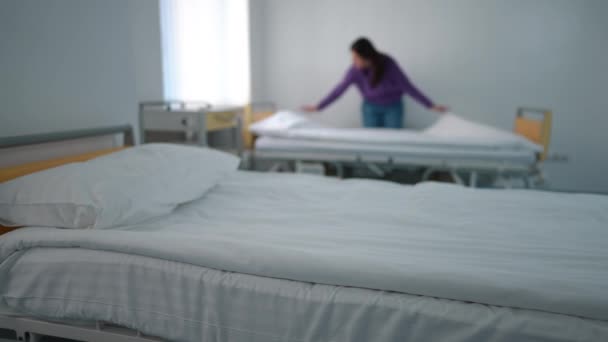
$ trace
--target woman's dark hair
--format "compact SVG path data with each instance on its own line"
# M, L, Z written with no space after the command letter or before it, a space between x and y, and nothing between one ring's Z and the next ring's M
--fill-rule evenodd
M386 56L377 50L369 39L362 37L354 41L351 46L351 50L358 54L362 58L370 62L371 64L372 78L371 83L374 88L378 84L383 77L385 70L385 64Z

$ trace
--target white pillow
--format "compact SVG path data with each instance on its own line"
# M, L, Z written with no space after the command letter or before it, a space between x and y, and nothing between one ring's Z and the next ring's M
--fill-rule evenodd
M262 136L284 136L288 130L298 128L315 128L324 127L323 125L310 119L306 116L297 112L287 111L280 111L265 119L255 123L250 126L249 129L252 133Z
M167 144L148 144L131 148L85 162L68 164L28 175L0 184L0 223L4 225L45 226L68 228L105 228L139 223L145 220L170 213L178 205L201 197L223 177L237 168L239 159L231 155L206 148Z

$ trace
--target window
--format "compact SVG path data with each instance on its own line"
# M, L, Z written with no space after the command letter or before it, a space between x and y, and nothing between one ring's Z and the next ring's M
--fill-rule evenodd
M208 101L215 105L242 105L250 101L250 69L248 0L160 0L163 60L164 90L165 99L193 101Z

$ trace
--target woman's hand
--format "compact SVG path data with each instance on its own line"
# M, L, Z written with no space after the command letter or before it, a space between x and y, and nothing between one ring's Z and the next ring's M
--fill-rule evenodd
M442 114L447 112L449 109L448 107L441 105L434 105L431 109L431 110Z
M301 109L306 112L312 113L313 112L318 112L319 110L317 106L309 105L304 105L306 106L302 106Z

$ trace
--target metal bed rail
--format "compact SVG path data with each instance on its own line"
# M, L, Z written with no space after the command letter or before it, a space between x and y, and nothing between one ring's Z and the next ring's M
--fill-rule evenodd
M487 161L474 159L466 160L452 160L428 157L404 157L385 155L369 155L353 153L336 153L319 151L314 153L301 153L290 151L259 151L253 151L251 168L255 168L256 160L272 161L279 164L272 165L271 170L282 170L286 168L280 163L289 162L314 162L329 163L335 167L339 178L343 177L343 167L348 166L364 166L380 177L384 176L382 171L400 168L426 168L420 181L428 181L434 172L448 172L456 183L473 187L477 187L480 173L488 173L494 175L498 181L504 183L505 188L512 187L512 182L517 179L521 180L526 188L533 188L543 183L543 175L539 168L538 162L530 163L509 162L502 160ZM460 172L468 176L466 180L461 177Z
M154 108L158 109L161 108L167 111L180 110L190 109L191 110L204 110L209 109L212 107L211 103L204 101L194 101L172 100L165 100L163 101L144 101L139 104L140 110L146 108Z
M8 137L0 137L0 148L5 148L21 146L41 144L53 142L73 140L84 138L103 136L115 134L124 134L125 144L134 145L133 130L130 125L121 125L119 126L113 126L97 128L75 130L59 132L46 133Z
M41 342L43 337L56 337L80 341L95 342L159 342L164 340L144 335L137 331L111 325L107 325L102 322L98 322L87 324L71 325L30 318L14 316L4 316L0 315L0 328L15 332L18 341L29 342Z

